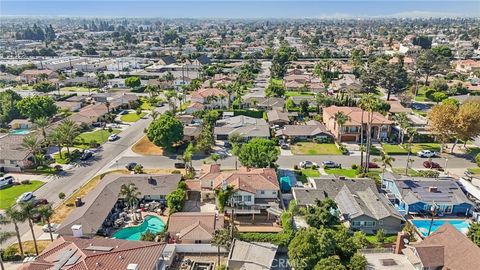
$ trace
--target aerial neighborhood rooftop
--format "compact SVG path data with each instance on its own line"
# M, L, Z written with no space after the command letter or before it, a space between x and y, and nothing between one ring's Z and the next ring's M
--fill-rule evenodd
M90 269L163 270L337 269L341 270L480 269L480 22L478 17L450 18L374 17L331 19L316 19L305 14L295 19L229 19L229 12L217 15L225 19L171 19L170 1L154 1L137 17L135 8L125 17L110 11L100 16L2 16L0 35L0 259L1 269L44 270ZM196 0L175 11L202 13L212 5ZM256 12L264 10L263 1L244 4ZM317 11L319 2L297 2L299 10L311 5ZM146 16L151 10L162 10L164 18ZM112 1L118 8L134 4L130 1ZM218 0L212 13L227 4ZM57 3L67 11L74 11L61 0ZM273 7L292 4L267 1Z

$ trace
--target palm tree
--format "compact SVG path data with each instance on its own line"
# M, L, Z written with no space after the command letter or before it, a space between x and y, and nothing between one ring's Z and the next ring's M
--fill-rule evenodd
M78 125L70 119L66 119L57 127L60 131L64 140L64 144L67 148L67 153L70 154L69 147L73 146L75 138L80 134L80 129Z
M37 242L34 230L33 225L32 217L37 213L37 209L32 202L28 202L24 203L20 203L21 211L28 222L32 236L33 241L36 255L38 256L39 253L38 248Z
M141 194L138 190L138 188L132 183L128 184L124 184L121 186L120 195L122 195L125 199L125 201L130 208L132 209L138 204L139 200L138 198Z
M337 140L339 144L341 142L341 138L343 134L343 125L350 120L350 117L343 112L339 111L334 116L334 118L338 126L338 131L339 129L338 135L339 133Z
M57 127L53 132L49 134L49 138L48 139L50 143L57 145L59 153L59 157L62 159L63 157L62 150L65 141L62 133L60 129Z
M153 120L155 120L159 115L159 113L154 109L152 109L150 114Z
M29 134L23 138L21 145L22 148L32 153L33 157L33 161L35 166L37 165L37 162L36 155L39 151L41 147L41 142L37 137L37 136L33 134Z
M222 247L229 251L231 243L231 238L229 230L226 228L223 229L215 231L215 233L212 240L212 244L213 246L217 246L217 265L220 265L220 248ZM233 226L233 225L234 224L230 225Z
M49 124L49 121L47 117L39 117L41 118L37 118L34 122L36 129L41 131L44 139L46 138L46 128Z
M48 205L44 205L38 208L38 212L44 221L47 223L49 231L51 241L53 242L53 236L51 228L51 224L50 220L54 213L54 211L51 204L46 204Z
M24 222L26 219L24 213L13 206L7 208L5 212L6 219L13 223L17 239L17 244L18 242L20 254L23 259L24 255L24 252L22 243L19 229L18 224Z
M391 168L392 168L392 164L395 160L396 159L392 157L385 153L381 152L381 157L380 159L376 158L375 157L374 162L381 162L382 172L382 179L383 179L385 171L387 167L387 166Z
M404 112L394 115L394 120L396 121L400 128L400 136L401 144L405 143L404 142L404 138L405 132L410 125L410 122L406 113Z
M4 244L9 238L15 235L15 233L7 231L4 231L0 232L0 245ZM1 270L5 270L2 257L3 255L3 250L0 249L0 268Z
M408 153L407 156L407 161L405 171L405 175L409 176L408 175L408 169L411 164L414 160L410 158L412 145L414 138L417 133L415 129L411 128L409 128L408 130L407 128L408 137L408 141L406 145L405 144L405 149L406 149Z
M183 159L185 164L185 174L187 174L188 169L193 167L191 163L192 161L193 150L193 145L194 144L190 143L189 144L185 150L183 155ZM189 164L187 167L187 163Z

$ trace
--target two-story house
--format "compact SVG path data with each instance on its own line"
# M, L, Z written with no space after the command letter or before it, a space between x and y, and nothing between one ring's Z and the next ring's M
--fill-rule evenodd
M344 225L348 227L351 231L356 231L360 230L368 234L372 234L381 229L388 233L397 233L403 226L405 220L401 215L385 197L379 193L373 180L367 178L347 179L343 177L327 176L324 176L310 180L312 187L304 188L292 188L292 194L299 207L308 207L316 205L317 200L321 201L327 198L334 200L337 205L340 219Z
M229 105L229 97L228 92L224 90L219 88L202 88L192 93L191 97L191 101L192 105L197 103L202 104L208 109L221 108L227 108Z
M363 125L364 138L366 138L367 131L368 115L369 113L357 107L345 107L331 106L323 109L323 120L327 129L333 134L335 138L340 138L340 142L359 142L361 139L362 123ZM372 139L375 140L382 141L387 139L392 127L393 122L378 112L374 112L372 118ZM335 119L335 115L339 112L343 112L348 117L348 121L340 127Z
M430 178L401 176L386 172L382 178L382 188L388 192L389 199L402 214L414 214L429 213L432 205L436 205L438 214L445 215L463 216L467 215L474 205L466 196L460 187L454 179L450 177Z

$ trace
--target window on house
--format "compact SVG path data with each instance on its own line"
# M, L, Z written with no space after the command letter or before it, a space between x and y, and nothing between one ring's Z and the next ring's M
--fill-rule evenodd
M263 195L264 193L265 195L265 191L262 190L260 193Z
M251 196L249 195L245 196L244 197L244 201L250 202L251 200Z
M195 244L201 244L203 242L200 240L195 240Z
M5 162L5 160L4 159L0 159L0 164L4 164Z
M234 198L235 201L242 201L242 196L240 195L235 195Z
M365 223L365 227L374 227L376 223L375 221L366 221Z
M352 227L360 227L361 226L361 222L359 221L352 221Z
M10 160L10 164L14 165L18 162L17 161L13 160Z

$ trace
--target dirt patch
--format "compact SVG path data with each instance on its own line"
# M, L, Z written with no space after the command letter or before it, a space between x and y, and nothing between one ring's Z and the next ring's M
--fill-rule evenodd
M148 136L143 136L139 141L132 146L132 151L138 154L143 155L164 155L164 151L163 148L157 146L150 141L147 137Z
M23 241L22 244L23 249L25 254L35 254L35 251L33 239L28 241ZM49 240L37 240L37 245L39 253L40 253L50 245L50 243L53 243ZM16 248L19 255L19 247L18 243L13 244L11 245Z

